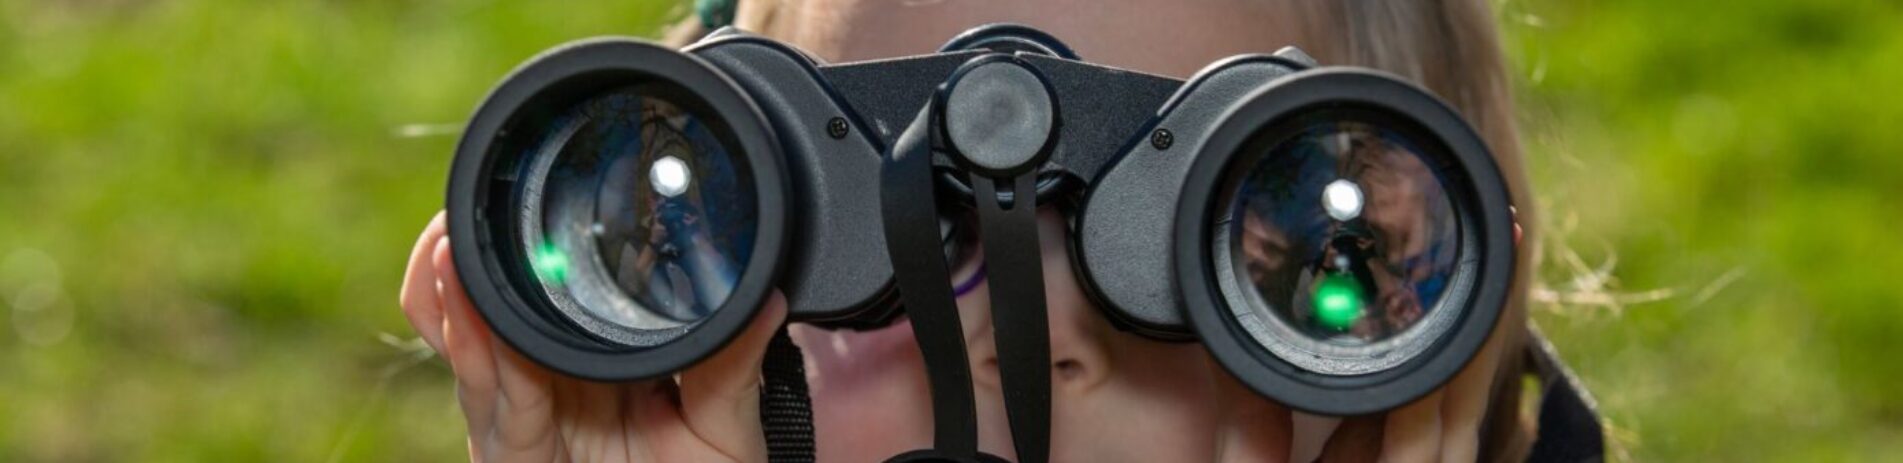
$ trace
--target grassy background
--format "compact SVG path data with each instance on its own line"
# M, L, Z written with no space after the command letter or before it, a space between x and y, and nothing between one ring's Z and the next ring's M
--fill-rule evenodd
M453 132L490 85L524 58L559 42L598 34L649 34L685 9L672 2L229 1L23 1L0 2L0 461L452 460L462 454L461 427L446 368L420 358L394 302L403 261L417 229L439 205ZM1890 238L1903 188L1903 48L1903 10L1875 1L1613 1L1511 0L1497 5L1517 78L1525 139L1546 228L1538 321L1601 400L1621 456L1647 460L1784 460L1895 459L1903 450L1903 284L1903 250Z

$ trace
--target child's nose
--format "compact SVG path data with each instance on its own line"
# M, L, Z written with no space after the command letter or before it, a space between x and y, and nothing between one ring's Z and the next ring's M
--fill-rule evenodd
M1056 252L1046 252L1043 271L1048 322L1053 393L1061 393L1086 390L1102 382L1112 374L1113 336L1115 330L1084 294L1069 265L1066 255ZM997 361L1000 355L1012 355L1009 351L1001 353L995 348L996 332L991 328L988 313L975 322L976 331L968 332L970 353L977 364L974 373L975 379L982 384L998 386L1000 381Z
M1072 268L1066 240L1065 220L1054 210L1040 210L1039 220L1042 272L1049 331L1052 386L1054 394L1084 392L1102 383L1113 374L1113 328L1087 297ZM973 378L981 384L997 387L1000 383L997 359L999 355L1012 355L1008 352L999 353L995 345L995 331L990 328L991 319L986 313L977 323L968 324L967 336L971 339L970 352L977 364ZM1001 302L987 300L987 305Z
M1054 392L1059 393L1086 390L1100 383L1110 375L1112 366L1110 359L1109 325L1079 293L1074 298L1054 291L1046 294L1050 318L1052 371Z
M1112 329L1079 294L1072 296L1059 291L1047 291L1046 301L1049 319L1049 337L1053 393L1082 392L1102 382L1111 374L1109 334ZM978 364L973 372L978 383L996 387L1001 385L998 358L1000 354L995 347L995 332L986 325L969 344L973 358Z

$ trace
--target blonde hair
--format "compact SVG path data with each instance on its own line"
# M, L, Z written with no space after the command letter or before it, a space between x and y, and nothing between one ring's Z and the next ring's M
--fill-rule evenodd
M1323 64L1357 66L1383 70L1417 82L1444 99L1467 119L1487 142L1508 183L1523 231L1515 278L1506 310L1488 342L1501 352L1480 438L1481 459L1491 461L1521 460L1531 443L1531 423L1522 415L1521 378L1526 372L1520 350L1526 341L1526 298L1536 253L1535 217L1518 138L1509 76L1492 9L1487 0L1294 0L1290 6L1311 41L1301 46ZM735 27L786 40L798 32L792 14L778 14L791 9L787 0L742 0L734 19ZM670 43L685 44L707 33L692 16L665 32Z

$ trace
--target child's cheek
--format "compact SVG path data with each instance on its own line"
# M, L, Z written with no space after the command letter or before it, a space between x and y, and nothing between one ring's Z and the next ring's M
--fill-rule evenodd
M819 461L877 462L906 451L928 447L931 443L930 399L921 359L912 338L909 323L901 322L876 330L856 332L848 330L828 331L798 324L793 327L792 336L804 351L815 418Z
M841 330L825 330L803 325L793 326L791 335L801 347L807 359L809 386L816 392L821 389L856 389L870 383L899 380L908 375L922 377L922 359L913 338L909 321L901 320L885 328L863 331Z

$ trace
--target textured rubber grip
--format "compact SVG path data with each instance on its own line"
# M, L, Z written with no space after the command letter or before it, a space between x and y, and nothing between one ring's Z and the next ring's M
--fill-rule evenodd
M805 376L802 351L791 340L784 325L770 340L762 366L760 418L768 452L768 461L776 463L815 463L816 444L810 398Z

